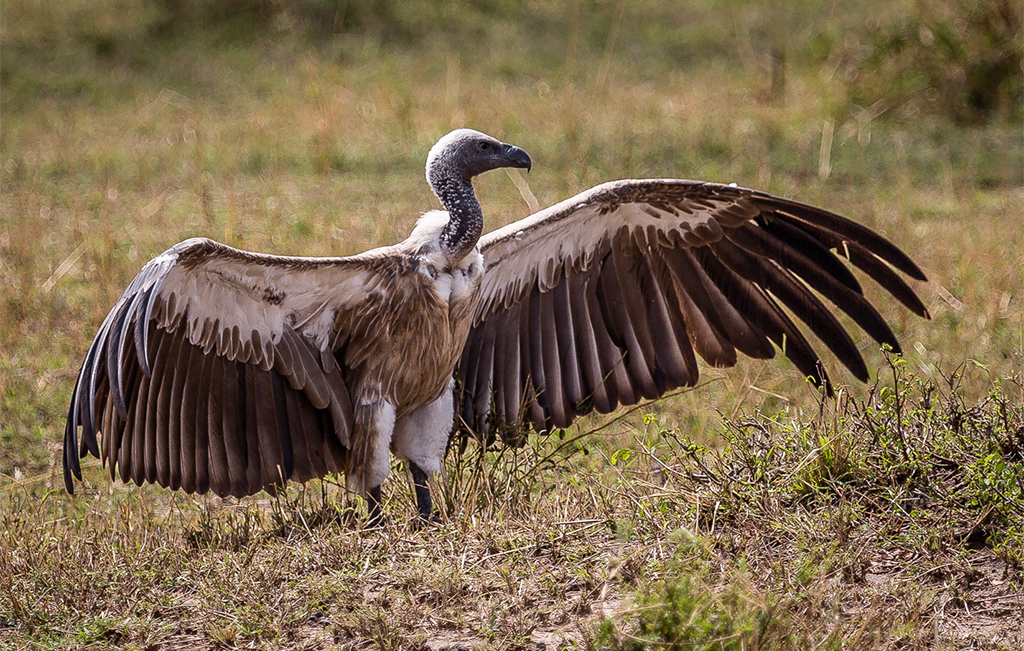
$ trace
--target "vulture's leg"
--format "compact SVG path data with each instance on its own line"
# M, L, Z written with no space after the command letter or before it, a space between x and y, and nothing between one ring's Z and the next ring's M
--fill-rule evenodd
M434 519L432 509L432 502L429 484L428 482L429 478L428 473L422 469L414 462L410 461L409 464L413 488L420 517L422 520L427 521Z
M425 520L432 519L432 504L429 484L429 480L439 472L452 428L454 408L452 398L454 380L451 380L441 397L434 401L420 406L397 420L392 444L393 455L407 463L411 474L413 489L415 493L419 514Z
M368 506L368 515L365 528L370 529L378 527L382 523L381 492L381 485L368 490L366 495Z

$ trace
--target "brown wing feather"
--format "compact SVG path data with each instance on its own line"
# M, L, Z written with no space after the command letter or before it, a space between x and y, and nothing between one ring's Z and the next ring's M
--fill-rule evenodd
M867 367L849 334L818 295L830 301L879 342L899 348L895 335L868 299L846 261L860 269L917 314L927 315L926 309L897 271L923 281L924 273L895 245L871 230L834 213L748 189L694 181L644 180L607 183L486 236L480 242L486 268L481 299L459 370L470 366L475 372L462 375L457 405L468 429L489 436L492 429L523 420L540 429L565 426L578 415L594 410L602 412L664 394L668 389L695 384L699 374L695 353L719 368L735 364L738 352L761 359L771 357L780 348L802 373L831 390L821 359L789 315L799 318L857 379L867 379ZM518 394L527 397L523 416L508 408ZM503 336L484 338L477 333L496 327ZM519 347L507 352L507 343L518 329ZM482 369L475 364L480 358L494 361ZM489 412L490 405L505 405L496 415Z
M239 496L273 488L292 477L307 479L345 468L352 423L352 406L339 363L331 351L320 348L339 338L333 329L346 309L355 310L367 293L362 284L380 275L380 263L373 258L300 259L253 255L205 240L190 240L174 247L145 266L104 321L86 357L73 393L65 433L64 469L66 489L73 491L73 477L81 477L80 456L96 455L125 481L156 483L174 489Z

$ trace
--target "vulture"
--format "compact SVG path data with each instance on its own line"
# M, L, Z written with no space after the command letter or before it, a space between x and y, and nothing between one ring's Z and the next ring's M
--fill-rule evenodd
M69 494L87 453L102 459L113 479L197 493L243 496L342 472L350 489L366 497L370 524L381 518L380 489L396 456L408 467L420 517L432 517L430 486L453 436L512 439L529 427L539 432L565 427L588 412L606 413L698 382L698 356L714 367L730 367L738 355L770 359L779 350L826 392L832 389L819 356L794 319L798 319L858 379L866 382L869 372L853 340L826 300L878 342L901 350L894 332L862 291L854 266L921 317L929 313L903 276L922 281L926 275L903 251L881 235L833 212L731 184L669 179L621 180L602 184L482 237L484 219L471 179L494 168L532 168L526 151L474 130L458 129L442 137L428 154L425 177L444 209L424 213L407 240L348 257L290 257L247 252L205 238L190 239L175 245L145 265L107 315L85 356L71 399L64 436L63 471Z

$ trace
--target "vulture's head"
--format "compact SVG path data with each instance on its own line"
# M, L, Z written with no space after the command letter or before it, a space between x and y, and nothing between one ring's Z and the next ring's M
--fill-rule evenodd
M427 178L433 188L437 188L447 179L456 179L466 181L479 174L495 169L505 167L531 169L532 163L530 157L523 149L500 141L481 132L470 129L459 129L451 132L443 137L433 146L428 155L426 168Z

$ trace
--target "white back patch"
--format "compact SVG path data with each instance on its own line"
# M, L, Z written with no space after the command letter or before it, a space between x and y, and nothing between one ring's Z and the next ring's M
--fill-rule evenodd
M425 213L418 219L415 227L405 243L414 249L422 248L431 252L440 250L440 234L451 218L447 211L433 210Z

